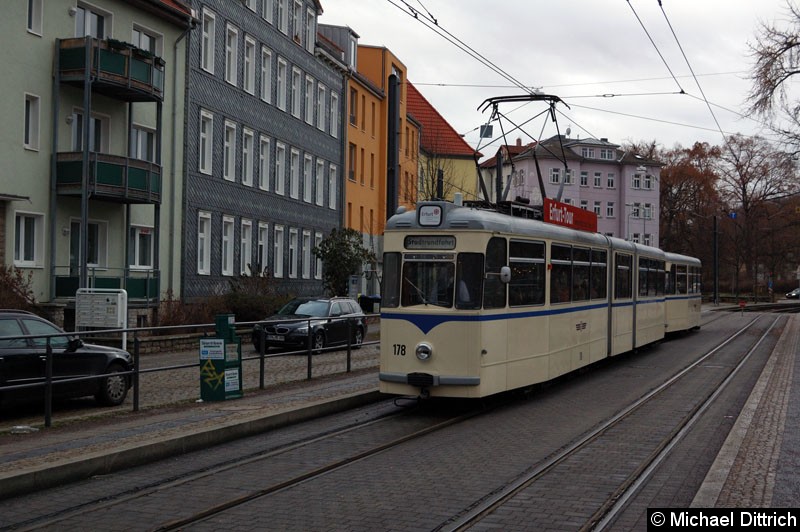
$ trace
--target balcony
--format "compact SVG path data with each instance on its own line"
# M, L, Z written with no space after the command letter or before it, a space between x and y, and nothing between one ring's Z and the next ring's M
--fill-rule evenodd
M61 82L82 88L88 75L92 83L92 90L122 100L136 102L148 102L163 101L164 77L164 61L146 51L127 43L111 39L105 40L83 37L58 40L58 73Z
M126 289L128 300L135 303L158 303L160 291L160 275L158 270L139 270L90 267L88 274L88 288L113 289ZM57 267L55 279L55 298L74 299L77 291L80 286L80 278L77 271L70 271L70 267Z
M88 192L93 199L97 199L129 204L160 204L162 183L161 166L147 161L109 154L89 152L89 177ZM57 194L65 196L82 196L82 176L84 161L82 152L61 152L57 154L56 173Z

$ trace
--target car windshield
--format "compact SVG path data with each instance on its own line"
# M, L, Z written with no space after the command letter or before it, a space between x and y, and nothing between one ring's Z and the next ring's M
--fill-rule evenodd
M307 301L301 300L293 300L288 303L282 308L278 312L279 315L295 315L315 317L323 317L327 316L328 304L326 301L318 300Z

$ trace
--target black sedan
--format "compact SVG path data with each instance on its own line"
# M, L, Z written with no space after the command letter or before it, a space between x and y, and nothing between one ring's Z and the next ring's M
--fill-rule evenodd
M130 375L118 374L133 370L133 359L129 353L120 349L84 343L80 338L67 336L63 330L52 323L34 314L18 310L0 310L0 396L1 400L43 398L46 369L46 349L49 335L63 335L49 337L52 353L53 397L80 397L93 395L100 404L112 406L123 403L131 385ZM100 378L58 383L59 380L87 377L94 375L108 375ZM1 389L12 386L37 384L40 385L8 390Z
M262 335L266 342L265 347L274 347L286 349L307 349L310 339L312 348L317 352L329 346L351 345L356 348L360 347L367 332L366 318L360 306L353 299L340 297L330 298L311 298L305 297L292 299L274 315L266 319L264 323L257 324L252 331L252 341L256 350L260 350Z
M786 299L800 299L800 288L796 288L790 292L785 294Z

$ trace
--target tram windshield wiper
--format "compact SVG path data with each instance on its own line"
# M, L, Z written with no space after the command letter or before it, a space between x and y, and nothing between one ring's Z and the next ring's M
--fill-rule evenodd
M407 283L412 287L413 287L417 294L420 300L426 305L430 304L429 303L422 289L421 289L416 285L409 279L405 277L405 282Z

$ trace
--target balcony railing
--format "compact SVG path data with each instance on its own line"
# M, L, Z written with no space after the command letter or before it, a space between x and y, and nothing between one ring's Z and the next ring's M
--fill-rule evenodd
M88 274L88 288L117 289L126 289L128 301L155 303L159 302L160 286L160 270L144 270L113 268L90 267ZM80 284L80 276L77 268L71 268L64 266L56 266L55 297L70 299L74 298Z
M87 75L91 77L93 90L128 101L163 101L164 77L164 60L130 44L112 39L104 40L82 37L58 40L59 66L59 75L62 82L80 86L84 83ZM89 62L87 66L87 46L92 47L89 51Z
M80 196L82 192L82 173L84 164L89 164L89 192L93 198L124 203L146 203L153 204L160 203L162 183L161 174L162 169L160 165L146 161L120 156L94 152L90 152L88 163L84 161L82 152L62 152L57 154L56 177L58 195Z

